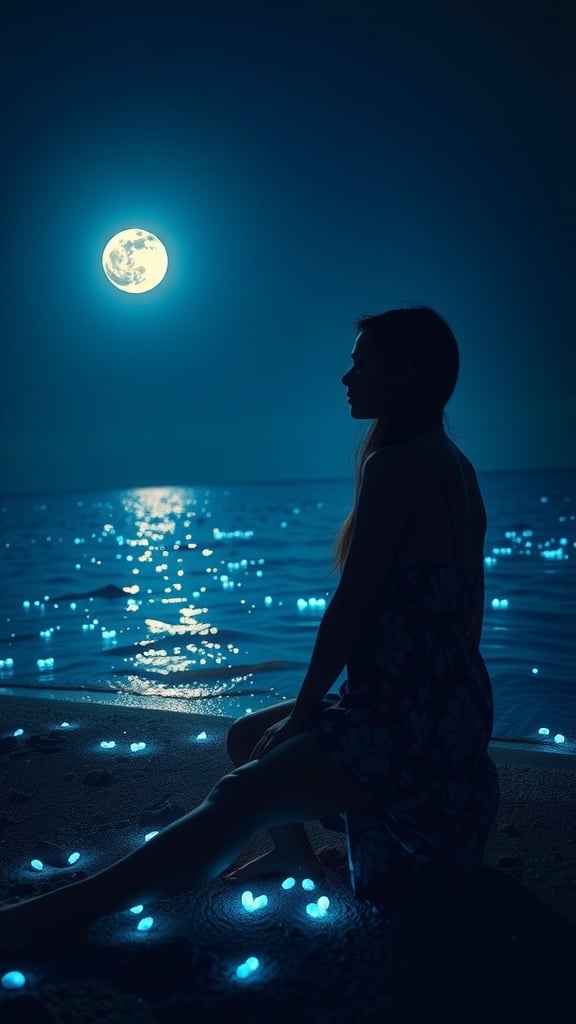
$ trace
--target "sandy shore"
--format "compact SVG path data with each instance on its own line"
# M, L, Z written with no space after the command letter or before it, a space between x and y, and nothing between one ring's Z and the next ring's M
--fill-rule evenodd
M576 950L576 756L563 753L541 753L521 744L498 742L491 751L499 771L503 803L487 849L483 882L478 892L451 897L448 893L392 903L378 914L353 900L346 871L328 871L322 891L282 890L279 878L252 884L254 895L267 894L268 907L250 914L240 906L241 888L218 879L199 891L146 908L139 916L127 912L98 920L89 947L53 954L0 954L0 977L17 970L27 978L22 989L0 989L0 1021L9 1021L119 1022L209 1021L217 1011L241 1021L300 1020L324 1022L503 1020L569 1009ZM232 719L128 708L88 701L80 703L1 696L0 701L0 902L7 904L98 870L143 842L146 834L196 805L213 783L231 767L223 742ZM344 847L343 838L315 823L306 823L314 844ZM331 905L324 919L309 918L305 905L320 895L328 895ZM259 968L245 980L236 978L236 967L252 955L259 959ZM252 855L269 845L265 836L257 835L245 852ZM155 919L150 931L137 931L138 920L150 914ZM35 858L45 865L39 872L30 864ZM115 748L101 749L102 741L115 741ZM67 858L76 851L80 856L71 867ZM147 746L132 753L130 742Z

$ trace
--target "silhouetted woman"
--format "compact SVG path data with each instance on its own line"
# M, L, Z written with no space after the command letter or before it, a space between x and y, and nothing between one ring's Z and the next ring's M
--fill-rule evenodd
M319 627L311 659L297 698L238 719L229 730L228 751L237 768L221 778L201 804L135 851L91 877L0 912L0 941L49 943L54 920L80 938L96 917L184 892L217 877L233 864L255 833L270 829L275 849L227 875L242 881L257 873L316 875L322 870L301 823L315 819L344 823L352 890L358 898L376 901L419 878L476 877L499 803L498 773L487 751L494 721L491 682L479 649L484 605L483 549L487 518L474 467L443 430L444 409L453 392L459 371L458 343L446 321L429 307L411 307L359 319L351 367L343 377L353 418L373 421L359 452L354 505L336 540L335 561L341 577ZM347 677L337 694L328 692L346 667Z

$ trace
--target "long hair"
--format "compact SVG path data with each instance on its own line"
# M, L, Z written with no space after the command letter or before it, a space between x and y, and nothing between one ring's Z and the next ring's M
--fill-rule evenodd
M369 329L370 335L383 350L388 370L392 371L407 360L414 360L415 368L413 379L403 392L402 403L387 426L380 420L374 420L359 445L356 454L354 505L337 533L334 547L332 571L342 571L349 550L364 467L369 455L386 444L398 443L434 425L448 422L444 409L454 390L459 373L459 353L457 341L447 321L428 306L410 306L375 315L363 315L356 322L357 333Z

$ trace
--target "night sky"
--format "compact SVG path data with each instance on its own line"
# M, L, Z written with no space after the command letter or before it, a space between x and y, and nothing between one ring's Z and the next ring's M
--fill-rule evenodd
M352 421L341 377L349 367L357 317L405 304L429 304L448 319L459 341L462 371L448 410L450 434L479 470L576 466L576 391L574 255L576 176L574 34L570 5L475 2L251 2L178 3L69 5L13 3L2 21L3 131L3 259L0 488L3 493L347 477L367 422ZM159 288L140 295L124 294L106 281L100 253L112 234L134 225L157 233L168 249L169 271Z

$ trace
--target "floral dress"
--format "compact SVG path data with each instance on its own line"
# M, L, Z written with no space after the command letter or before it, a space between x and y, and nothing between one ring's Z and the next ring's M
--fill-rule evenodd
M412 878L455 870L473 878L480 867L487 838L498 811L500 797L497 770L487 751L493 728L493 698L490 677L477 645L467 630L472 617L480 570L433 562L398 552L377 605L369 632L347 663L347 677L337 694L328 694L309 729L338 762L347 767L371 798L370 810L349 812L340 819L325 820L327 827L345 829L351 884L356 898L372 900Z

